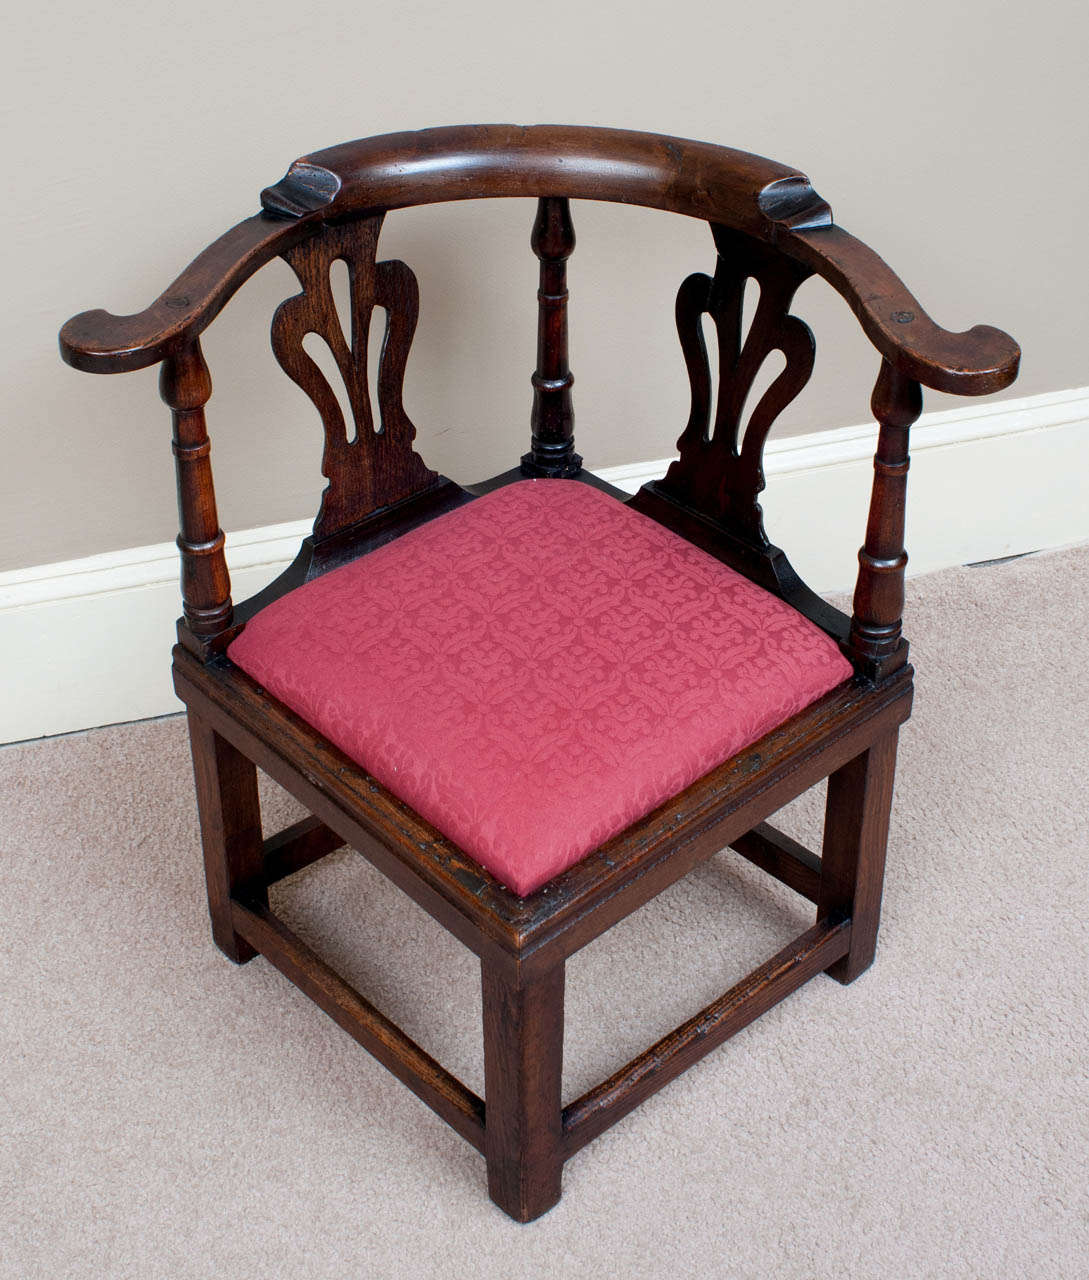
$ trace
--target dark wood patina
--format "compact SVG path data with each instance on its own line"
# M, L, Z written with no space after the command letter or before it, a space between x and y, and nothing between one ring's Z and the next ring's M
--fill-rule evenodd
M263 210L216 240L145 313L119 318L100 310L77 315L60 333L63 358L81 370L111 373L162 363L162 394L173 413L179 499L183 610L174 657L175 687L188 709L214 940L236 963L263 954L485 1156L491 1197L520 1222L539 1216L559 1198L563 1162L652 1093L819 971L849 983L872 962L876 944L898 729L911 711L912 675L903 638L904 512L910 426L921 410L921 385L972 396L1002 389L1016 377L1019 349L1005 333L983 326L955 335L936 326L880 257L839 228L802 173L760 157L688 140L614 130L496 125L440 129L360 140L302 158L262 198ZM718 254L714 274L689 276L677 296L677 324L693 397L676 464L631 503L794 605L840 642L856 675L526 898L513 894L231 663L223 649L258 608L293 587L521 475L571 476L606 489L575 454L567 334L566 262L574 246L570 199L642 204L708 221ZM539 200L531 241L541 265L530 449L519 466L477 486L461 487L429 470L413 449L415 431L404 412L401 389L418 306L416 281L405 263L377 260L378 234L386 211L419 203L513 195ZM564 1105L561 1097L564 971L567 958L717 851L729 847L816 905L814 926L701 1012L593 1089ZM272 346L281 365L315 403L325 433L323 506L292 567L254 599L233 604L216 509L204 412L212 388L199 336L250 274L278 255L293 267L302 289L275 314ZM879 430L870 512L850 619L811 593L765 534L759 502L764 444L775 418L807 383L814 359L813 335L789 309L798 286L811 274L824 277L850 304L881 358L872 404ZM267 887L347 844L360 852L481 958L486 1099L477 1097L345 982L270 910ZM779 807L825 777L829 782L822 855L811 853L765 821ZM258 767L288 789L313 815L263 839L256 786ZM328 344L353 421L340 410L336 391L303 346L309 333ZM386 323L375 405L368 391L367 337L377 307ZM350 319L341 325L330 286L330 266L341 259L349 268ZM750 394L764 360L778 350L786 365L754 405ZM743 338L742 307L747 280L759 285L759 305ZM720 361L711 370L703 338L704 315L716 328Z

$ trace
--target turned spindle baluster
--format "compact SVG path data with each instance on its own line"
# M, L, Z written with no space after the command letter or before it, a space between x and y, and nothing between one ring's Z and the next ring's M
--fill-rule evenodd
M172 411L180 530L177 543L181 553L181 588L185 626L178 628L181 642L204 656L211 649L210 638L223 635L231 625L233 614L229 579L224 550L224 535L219 526L210 461L210 446L203 407L211 395L212 382L197 339L178 348L163 360L160 378L160 394Z
M905 663L908 649L900 634L904 599L904 579L907 557L904 547L905 504L909 455L909 429L922 410L921 386L895 369L887 360L883 361L870 404L880 427L874 465L875 471L865 543L859 552L859 567L848 646L849 654L870 676L884 676Z
M530 243L540 263L537 369L533 375L534 400L531 418L531 451L521 459L521 470L525 475L537 477L570 477L580 472L582 460L574 451L571 388L573 381L568 362L566 262L574 248L575 240L568 199L555 197L540 198Z

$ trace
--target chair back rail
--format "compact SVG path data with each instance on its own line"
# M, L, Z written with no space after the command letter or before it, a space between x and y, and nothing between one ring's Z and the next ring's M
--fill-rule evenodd
M236 633L225 552L225 537L218 520L204 407L212 393L212 382L198 339L176 347L163 362L160 374L160 394L172 412L180 532L177 541L180 553L183 624L178 626L181 642L203 656L212 637L224 643Z
M172 342L197 336L254 270L329 221L416 204L496 196L556 196L634 203L692 216L749 233L810 266L845 297L882 356L924 385L958 394L988 394L1010 384L1016 375L1020 349L1008 335L984 325L956 335L937 327L881 257L832 222L831 210L800 171L742 151L663 135L571 126L475 125L386 135L347 143L297 159L283 180L261 194L265 212L238 224L206 250L151 307L135 316L118 317L101 310L76 315L61 331L61 353L68 363L91 372L123 372L159 362Z

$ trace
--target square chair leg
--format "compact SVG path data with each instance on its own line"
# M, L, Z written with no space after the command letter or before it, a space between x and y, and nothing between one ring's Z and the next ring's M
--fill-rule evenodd
M898 735L895 729L829 776L817 919L848 915L852 920L850 949L847 954L826 971L842 983L850 983L870 966L875 954L881 904Z
M529 1222L551 1208L560 1199L562 1166L562 1079L564 963L528 980L522 976L515 962L482 960L482 966L485 1081L485 1147L489 1193L494 1202L518 1222Z
M255 765L190 710L188 718L204 857L209 909L215 943L234 963L243 963L256 955L255 949L234 931L231 916L231 896L243 887L267 906L267 891L264 886L263 841Z

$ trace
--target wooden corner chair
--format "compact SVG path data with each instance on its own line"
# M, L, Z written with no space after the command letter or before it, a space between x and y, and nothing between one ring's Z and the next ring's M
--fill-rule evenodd
M262 210L215 241L145 313L120 318L99 310L75 316L60 333L63 358L77 369L111 374L161 363L161 394L173 412L184 611L174 652L175 686L188 711L214 939L236 963L263 954L485 1156L491 1198L519 1222L535 1218L559 1200L563 1162L680 1072L820 971L849 983L874 959L898 730L911 711L912 673L901 631L908 429L921 411L921 385L970 396L1001 390L1015 378L1020 351L1006 334L985 326L957 335L936 327L884 262L838 226L803 174L754 155L670 137L575 127L474 126L358 140L301 158L262 197ZM539 198L531 244L540 261L539 334L529 449L514 470L467 488L431 471L416 453L400 393L418 309L416 278L403 262L377 260L379 233L386 211L424 203L507 195ZM677 294L676 320L691 385L691 413L669 472L630 499L583 470L573 442L565 264L574 247L570 198L640 204L708 221L717 253L713 275L690 275ZM565 960L718 850L728 846L815 904L814 925L717 1000L595 1088L564 1105L561 1090ZM302 289L278 308L271 326L274 355L322 415L326 487L314 528L291 567L255 599L233 604L215 502L204 409L212 388L199 337L246 278L277 255L292 266ZM799 284L816 273L844 296L881 357L871 406L880 426L870 511L850 618L809 591L763 531L762 448L776 415L805 387L815 355L811 331L788 311ZM269 909L268 886L347 844L360 852L481 958L486 1099L476 1096L338 976ZM827 776L827 815L819 858L764 822L775 810ZM264 839L258 803L257 766L297 797L314 816ZM307 333L324 338L342 375L355 422L347 425L332 388L302 346ZM374 307L387 312L375 406L368 397L367 336ZM351 333L340 328L328 272L337 259L350 270ZM787 364L742 423L742 409L762 362L775 349ZM747 278L759 282L759 305L743 340L740 307ZM719 369L710 370L701 326L706 313L718 329Z

